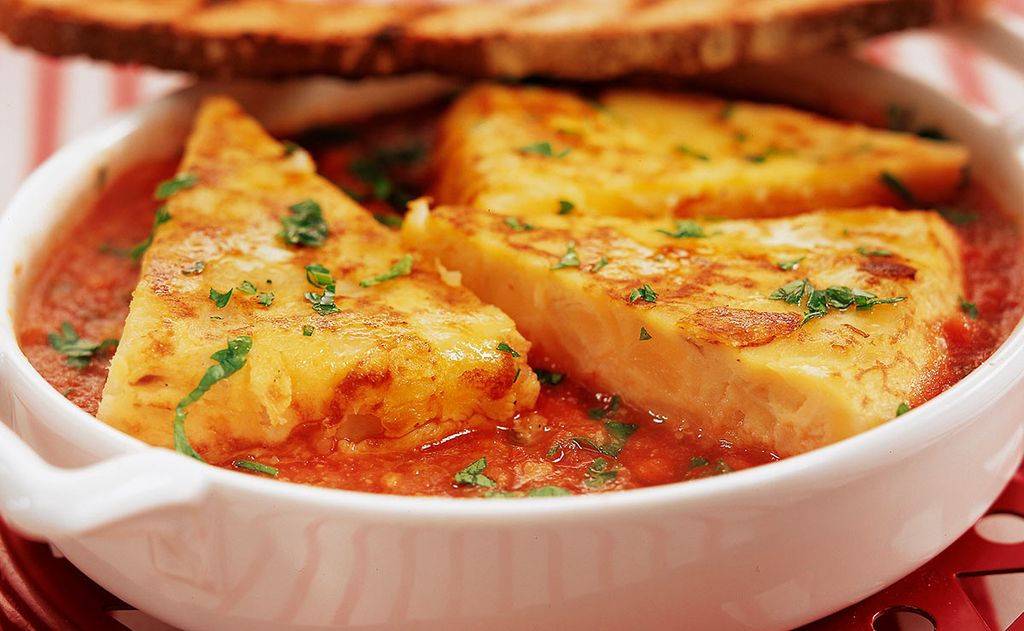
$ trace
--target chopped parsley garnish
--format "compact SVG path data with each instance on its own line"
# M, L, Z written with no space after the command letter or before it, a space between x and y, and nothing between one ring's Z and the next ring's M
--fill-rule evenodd
M854 307L858 310L870 310L877 304L893 304L904 301L907 297L880 298L869 292L844 286L832 286L822 290L815 289L806 278L788 284L775 290L769 295L769 299L776 300L781 300L790 304L799 305L807 297L805 308L804 319L801 324L806 324L809 320L826 315L830 308L844 310L850 307Z
M894 252L884 249L870 249L864 246L860 246L856 251L863 256L870 257L892 257Z
M497 345L496 350L510 355L514 358L518 358L522 356L516 351L508 344L504 342L502 342Z
M310 325L304 325L302 330L303 336L308 336L306 337L312 336L316 328Z
M639 341L646 341L652 339L651 334L647 331L645 327L642 326L640 330L639 337Z
M90 341L81 339L70 322L65 321L61 325L59 332L48 334L48 342L50 347L67 357L67 365L77 368L85 368L92 359L108 348L117 347L118 339L106 339L99 343L94 343Z
M157 200L166 200L179 191L193 187L199 181L196 175L188 173L181 173L170 179L160 183L155 190L154 197Z
M710 157L706 154L695 150L685 145L679 145L674 148L679 153L703 161L709 161Z
M566 215L571 213L575 209L575 205L570 201L564 199L560 199L559 204L558 215Z
M713 468L710 473L710 475L715 476L731 472L734 470L721 457L715 460ZM693 457L690 461L690 470L711 466L712 463L707 458L701 457Z
M520 153L533 154L546 157L553 157L559 159L563 158L571 152L571 148L566 148L561 151L556 153L553 149L551 143L547 141L543 141L528 145L519 148Z
M370 188L374 199L385 202L397 208L403 208L414 196L404 189L390 177L389 171L401 167L408 167L422 160L426 153L426 146L418 142L409 145L378 150L372 156L356 159L349 165L349 172Z
M245 280L236 288L241 292L248 295L255 295L258 291L255 285L251 281Z
M626 442L615 440L606 445L599 445L590 438L578 436L572 436L564 442L558 441L554 442L546 454L547 457L553 457L564 447L568 447L574 449L586 449L612 457L617 457L620 453Z
M641 287L633 289L629 295L629 302L634 303L639 300L642 300L649 303L655 303L658 296L657 292L647 283L644 283Z
M955 225L964 225L974 223L977 219L977 215L971 212L959 209L946 207L937 207L935 210L946 220Z
M901 416L905 414L911 410L911 408L909 404L905 402L901 402L897 407L896 412L897 417Z
M277 468L255 461L244 459L237 459L232 462L232 465L236 468L241 469L266 475L272 477L276 477L280 474Z
M557 385L563 381L565 376L563 373L557 373L537 368L533 368L534 371L540 383L547 385Z
M584 480L585 485L590 488L594 488L602 486L616 479L619 472L610 467L608 461L603 458L596 458L588 469L586 478Z
M769 158L775 156L792 155L796 152L791 149L783 149L775 147L771 147L758 154L753 154L745 156L745 159L749 162L756 164L762 164Z
M318 262L305 266L307 281L315 287L324 289L322 295L314 292L306 292L304 296L312 305L313 310L320 315L336 314L339 310L335 303L335 282L329 270Z
M257 298L257 302L261 305L267 307L271 306L275 298L275 294L272 292L260 292Z
M289 207L290 216L281 217L282 231L278 234L287 244L311 247L321 247L329 233L329 228L323 217L321 208L317 202L311 199L305 199Z
M791 282L775 290L769 295L769 299L774 300L782 300L790 304L800 304L806 291L811 287L806 279Z
M673 231L658 229L657 232L675 238L702 238L706 237L705 231L701 225L692 220L675 220L675 230Z
M635 424L615 421L604 422L605 429L617 440L625 441L634 433L638 430L639 426Z
M557 264L554 265L549 269L556 270L573 267L578 268L581 263L575 247L575 242L571 241L567 243L567 249L565 255L561 258Z
M736 107L736 103L732 101L728 101L723 107L720 113L720 118L723 120L730 120L733 116L735 112Z
M486 461L486 457L481 457L452 476L456 484L463 485L469 485L492 488L496 486L495 482L483 473L487 465Z
M906 203L911 206L919 207L924 206L913 192L912 193L901 180L891 173L887 171L882 171L879 176L879 180Z
M597 408L592 408L588 410L588 416L594 420L600 420L613 415L617 412L621 404L621 397L618 395L612 395L605 406Z
M246 357L252 346L252 338L248 336L242 336L228 340L227 347L214 353L210 358L218 363L209 367L196 387L184 398L177 405L175 410L173 432L176 451L201 461L205 460L194 450L188 440L185 430L186 408L200 399L216 383L230 376L242 368L246 362Z
M234 289L230 289L226 292L222 293L212 288L210 288L209 299L214 302L215 306L218 308L224 308L230 300Z
M798 258L790 260L776 262L776 267L783 271L790 271L794 270L798 268L800 263L807 257L803 256Z
M169 221L172 217L166 207L162 205L156 211L151 232L147 239L133 247L129 252L129 255L135 263L139 262L154 240L156 231L159 226Z
M960 309L965 315L971 319L976 320L978 319L978 309L976 304L968 301L963 296L959 296L959 301Z
M191 266L181 269L181 273L185 275L197 275L201 274L204 270L206 265L204 261L195 261Z
M283 143L283 156L288 157L302 149L299 145L291 141L286 141Z
M335 282L329 270L321 264L316 263L305 266L307 281L314 286L321 288L334 286Z
M525 222L521 222L518 218L512 217L506 217L503 222L510 227L514 231L520 232L533 230L534 226Z
M379 223L390 228L400 228L403 224L403 218L397 215L386 213L373 213L373 218Z
M599 262L592 265L590 269L590 273L595 273L604 267L608 265L608 261L605 256L601 256Z
M363 280L359 283L361 287L367 288L411 273L413 265L413 257L407 254L394 263L388 271L372 278Z

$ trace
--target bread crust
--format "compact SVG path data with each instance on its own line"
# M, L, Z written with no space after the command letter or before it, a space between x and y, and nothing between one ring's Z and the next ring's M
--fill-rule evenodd
M559 0L515 2L476 2L436 4L431 0L401 4L310 3L273 0L0 0L0 29L13 43L53 55L81 55L121 63L135 62L215 78L247 77L276 78L314 74L356 77L427 71L474 77L522 77L536 75L579 80L598 80L637 74L687 76L742 64L768 62L846 45L880 33L958 20L976 13L986 0Z

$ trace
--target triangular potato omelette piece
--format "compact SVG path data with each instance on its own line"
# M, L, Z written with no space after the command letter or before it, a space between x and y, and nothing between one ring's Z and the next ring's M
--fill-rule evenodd
M463 283L486 301L504 309L534 346L533 354L600 392L619 394L623 400L693 431L764 446L783 456L803 452L878 425L919 401L930 377L946 359L942 325L949 318L962 318L958 300L963 294L958 237L937 213L879 208L809 213L783 219L715 221L647 221L608 217L504 217L465 207L441 207L430 212L420 203L407 218L402 234L425 255L461 272Z
M437 161L439 176L434 196L439 204L468 205L501 214L589 213L658 218L668 216L767 217L789 215L816 209L901 204L904 200L883 179L883 174L894 177L925 203L945 201L960 183L968 155L962 146L830 119L786 107L725 100L703 96L619 89L604 92L593 101L566 91L536 87L483 84L466 92L445 115Z
M505 420L534 404L540 385L525 362L529 346L506 315L440 277L432 259L428 264L405 253L399 235L385 228L330 183L317 175L308 153L276 142L232 101L216 97L203 104L177 178L158 189L158 196L169 196L167 220L155 228L155 237L145 257L120 344L114 357L98 413L100 419L149 443L171 447L175 412L186 412L185 430L192 446L207 459L218 460L246 446L278 444L299 426L310 425L319 448L339 440L339 450L381 450L421 444L487 421Z

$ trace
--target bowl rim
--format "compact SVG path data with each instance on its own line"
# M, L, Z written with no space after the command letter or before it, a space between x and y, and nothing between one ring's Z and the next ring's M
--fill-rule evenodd
M879 454L898 459L907 458L941 437L968 424L1024 376L1024 320L981 365L944 392L907 413L864 432L814 450L722 476L612 492L559 497L517 498L513 501L472 501L481 498L394 495L290 483L209 465L182 457L182 466L203 467L203 476L219 489L233 489L279 501L307 502L347 511L356 508L377 513L415 515L422 517L471 517L478 520L551 519L594 512L630 511L658 506L679 506L752 494L796 484L797 489L818 484L836 486L836 481L867 475L878 467ZM105 148L121 148L130 134L196 102L211 86L192 86L133 109L101 124L57 151L22 183L0 217L0 241L21 236L16 221L40 206L40 200L53 200L67 191L54 182L69 182L94 171ZM74 435L89 436L117 454L162 450L148 445L103 423L66 399L35 370L19 346L15 326L17 307L16 286L29 275L40 246L25 248L29 256L18 256L15 248L0 248L0 376L14 389L16 382L61 414L53 423ZM289 85L268 86L272 94L287 94ZM59 204L62 216L72 213L73 203ZM1014 170L1024 171L1020 155L1015 152ZM56 228L50 227L45 236L52 237Z

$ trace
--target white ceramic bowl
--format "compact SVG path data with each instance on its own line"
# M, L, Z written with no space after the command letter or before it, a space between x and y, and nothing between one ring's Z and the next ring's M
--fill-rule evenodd
M193 89L137 110L61 150L27 181L0 222L0 416L15 432L0 423L0 512L27 534L52 540L71 561L102 586L141 609L183 629L466 629L783 629L799 625L865 597L920 565L965 532L995 498L1021 460L1024 432L1022 428L1024 333L1019 328L989 360L954 388L883 427L802 456L721 477L597 496L505 500L395 497L298 486L215 468L136 442L78 409L47 384L18 350L11 315L35 253L95 195L95 174L104 167L114 176L133 163L178 152L201 90ZM835 58L787 66L758 77L777 90L829 96L831 103L901 103L970 144L980 173L1014 213L1024 213L1024 165L1011 128L980 119L934 91L851 60ZM421 78L359 86L307 82L236 90L246 105L276 131L293 131L305 124L423 100L446 89L441 82ZM835 77L843 77L849 93L835 86Z

